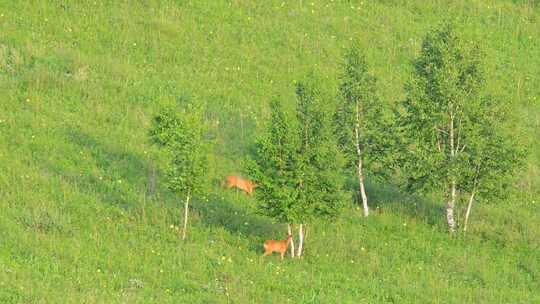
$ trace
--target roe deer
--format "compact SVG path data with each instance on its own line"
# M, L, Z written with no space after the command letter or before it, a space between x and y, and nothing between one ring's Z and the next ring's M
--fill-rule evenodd
M288 235L286 240L266 240L264 243L264 248L265 252L264 252L263 256L266 256L271 254L274 252L279 252L281 256L282 261L289 245L290 244L292 239L292 235Z
M247 194L251 196L254 188L257 186L255 183L247 179L244 179L238 176L231 175L226 177L226 185L227 189L232 188L230 187L235 187L246 192Z

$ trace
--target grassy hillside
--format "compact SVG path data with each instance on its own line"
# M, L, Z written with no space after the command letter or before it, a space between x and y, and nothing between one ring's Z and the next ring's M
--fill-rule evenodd
M0 1L0 247L0 303L483 303L534 303L540 301L540 91L540 9L538 1L292 1L145 1L90 1L80 4L57 1ZM353 205L339 221L308 226L306 254L302 260L261 259L263 240L284 237L284 227L255 214L255 200L219 188L219 181L226 173L242 173L242 160L268 117L268 100L276 95L292 103L295 81L312 72L324 81L325 94L334 95L342 52L355 39L363 45L378 82L383 101L391 104L399 100L424 34L446 17L457 18L461 33L483 45L490 90L512 105L515 137L529 146L530 158L511 200L476 206L471 216L470 235L450 238L444 228L441 205L426 198L404 196L387 185L369 184L368 194L377 212L365 220ZM188 98L206 103L217 145L210 166L214 184L207 199L196 201L188 241L180 242L176 231L181 219L180 200L162 186L163 160L149 144L147 131L151 117L163 104Z

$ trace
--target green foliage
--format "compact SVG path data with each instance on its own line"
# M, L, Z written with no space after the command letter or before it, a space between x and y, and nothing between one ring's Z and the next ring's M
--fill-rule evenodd
M469 145L466 149L466 161L462 189L470 193L474 190L476 199L488 201L499 201L509 197L516 182L515 176L519 169L523 168L527 153L523 146L508 134L506 128L508 115L502 105L501 101L492 97L482 98L478 108L474 110L474 121L469 124L468 130L464 134Z
M257 181L258 187L256 193L257 198L262 202L261 206L262 213L283 222L293 222L298 220L300 216L295 208L297 195L295 174L297 165L295 155L297 153L298 139L295 135L289 119L283 109L281 103L278 99L273 99L270 103L271 116L268 132L257 141L256 146L255 157L248 160L248 168L250 175Z
M407 99L403 102L399 123L402 129L406 144L401 151L406 157L403 170L407 177L408 189L447 193L451 182L456 181L458 193L475 191L484 197L501 198L506 193L505 186L514 182L512 177L524 156L522 149L502 132L505 116L499 100L488 96L485 92L485 77L481 52L476 44L466 41L458 35L452 25L445 23L442 27L429 33L424 40L421 53L415 62L415 72L407 87Z
M256 153L249 166L252 175L258 182L257 198L262 202L261 207L264 213L282 222L293 223L305 223L310 221L315 217L335 217L343 206L344 198L342 191L343 178L339 171L342 165L342 159L332 135L330 120L331 114L328 110L324 100L314 86L298 83L296 89L297 98L296 121L285 114L279 101L274 99L270 104L271 118L267 133L257 141Z
M334 119L339 147L347 157L348 167L351 171L356 169L359 157L362 157L363 166L370 171L379 175L386 175L389 171L385 166L390 160L391 155L390 151L392 127L388 120L388 115L385 110L385 105L380 99L377 93L377 80L370 72L365 57L361 52L358 44L354 44L346 53L342 67L343 71L340 80L337 109ZM357 149L357 144L362 152L362 156L358 156ZM355 131L358 126L358 137Z
M343 157L338 149L332 130L331 118L333 113L329 108L330 103L321 95L316 86L315 80L313 76L304 83L300 82L296 85L297 104L296 115L298 122L298 141L299 145L296 156L297 160L297 175L298 181L297 190L298 194L297 203L300 224L310 221L312 217L335 217L343 206L345 196L342 191L344 180L340 170L343 166Z
M456 34L451 25L445 24L442 28L430 32L423 41L421 54L415 62L415 73L406 88L407 92L407 99L403 102L398 124L403 128L406 144L401 152L408 157L404 161L404 171L408 176L407 185L409 189L445 192L449 182L458 178L464 169L465 162L463 156L459 152L466 143L458 141L457 137L464 137L463 131L471 118L468 111L480 101L479 90L483 77L479 68L479 53L474 51L476 47L465 43ZM461 131L454 134L454 129Z
M188 195L200 195L206 184L208 179L207 173L209 144L206 139L207 128L203 116L204 112L202 106L191 102L179 109L172 107L167 108L154 117L152 127L150 131L150 136L153 142L166 150L170 160L169 165L166 170L167 178L167 185L170 190Z

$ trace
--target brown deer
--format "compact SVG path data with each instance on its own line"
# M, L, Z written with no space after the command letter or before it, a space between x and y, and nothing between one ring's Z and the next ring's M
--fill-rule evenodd
M238 176L232 175L231 176L227 176L225 180L226 182L226 188L229 189L233 187L235 187L241 190L246 192L247 194L251 196L254 188L257 186L255 183L247 179L242 178Z
M264 243L264 248L265 252L264 252L263 256L267 256L273 253L274 252L279 252L281 256L282 261L289 245L290 244L292 239L292 235L288 235L286 240L266 240Z

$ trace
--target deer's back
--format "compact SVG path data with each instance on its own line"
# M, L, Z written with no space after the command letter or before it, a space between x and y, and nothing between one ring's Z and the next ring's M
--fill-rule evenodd
M241 189L245 190L249 190L252 188L253 184L254 183L246 179L244 179L238 176L227 176L226 180L229 185L235 186Z
M266 250L273 251L283 251L287 246L287 241L280 241L272 240L268 240L264 242L264 247Z

